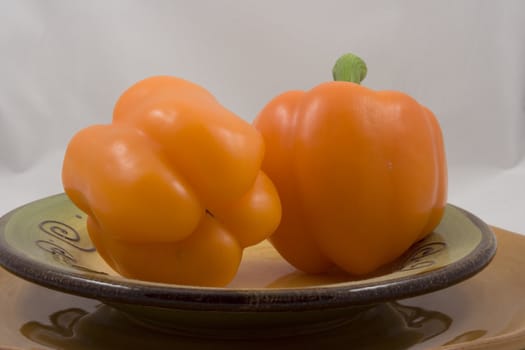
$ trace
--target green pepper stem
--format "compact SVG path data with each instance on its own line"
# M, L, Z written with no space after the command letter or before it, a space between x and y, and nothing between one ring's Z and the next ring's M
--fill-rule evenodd
M351 53L348 53L341 56L336 62L332 70L333 78L336 81L344 81L351 82L359 84L363 81L366 76L367 72L367 67L364 61L359 57Z

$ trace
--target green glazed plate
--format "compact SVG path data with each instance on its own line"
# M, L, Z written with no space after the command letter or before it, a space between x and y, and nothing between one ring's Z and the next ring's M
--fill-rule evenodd
M136 321L148 326L159 327L174 332L208 337L235 338L269 336L273 337L313 332L348 323L359 313L375 305L415 296L445 288L468 278L480 271L490 262L496 251L496 239L490 228L478 218L463 209L448 204L443 220L431 235L413 245L410 250L393 264L372 275L357 279L338 273L313 276L300 273L287 264L266 241L246 250L237 276L231 284L223 288L209 288L151 283L122 277L109 268L98 254L85 229L86 215L75 207L63 193L33 202L12 211L0 219L0 266L20 277L55 290L99 300L122 311Z

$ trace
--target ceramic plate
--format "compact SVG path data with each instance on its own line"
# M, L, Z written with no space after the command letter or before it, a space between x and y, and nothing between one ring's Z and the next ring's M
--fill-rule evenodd
M238 275L229 286L222 288L208 288L152 283L123 278L109 268L97 253L85 229L86 216L73 205L63 193L33 202L12 211L0 219L0 264L9 271L25 279L50 288L81 296L97 299L124 312L135 320L148 325L165 327L174 332L193 333L213 337L241 337L246 334L258 336L310 332L333 327L345 323L359 312L379 303L415 296L451 286L476 274L490 262L496 252L496 239L489 227L475 216L460 208L448 204L443 220L432 234L417 243L402 257L376 274L357 279L338 273L313 276L299 273L286 263L266 241L246 250Z

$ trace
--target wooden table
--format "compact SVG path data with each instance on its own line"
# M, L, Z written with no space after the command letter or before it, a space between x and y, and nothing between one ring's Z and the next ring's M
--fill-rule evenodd
M460 350L475 349L514 350L525 349L525 236L520 235L493 227L498 239L498 251L495 258L485 270L468 280L446 289L414 298L379 305L352 324L318 334L295 338L272 339L249 341L208 340L177 336L146 328L131 321L117 311L96 301L50 290L23 280L0 269L0 349L162 349L166 348L185 349L298 349L339 347L343 349L412 349L427 349Z

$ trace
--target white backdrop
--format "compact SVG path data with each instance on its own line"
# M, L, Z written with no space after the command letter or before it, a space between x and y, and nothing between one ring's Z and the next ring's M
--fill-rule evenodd
M62 191L60 172L63 153L70 137L81 128L94 123L110 122L113 104L121 92L131 84L150 75L167 74L183 77L205 86L228 108L250 121L273 96L290 89L308 89L331 78L331 67L338 56L347 51L354 51L368 62L369 73L363 84L375 89L394 89L408 93L433 110L439 119L444 133L449 166L449 201L476 214L489 223L525 234L525 1L351 1L347 0L299 1L278 0L268 1L105 1L37 1L0 0L0 214L27 202Z

